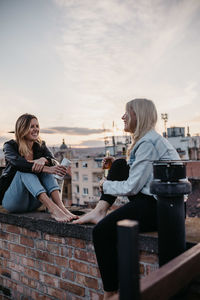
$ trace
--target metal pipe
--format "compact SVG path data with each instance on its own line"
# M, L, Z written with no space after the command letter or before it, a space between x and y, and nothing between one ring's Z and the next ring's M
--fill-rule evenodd
M154 173L154 179L151 184L150 189L151 193L157 196L158 234L159 265L161 266L180 254L186 250L185 231L185 220L184 197L185 194L189 194L191 191L191 185L186 179L185 165L182 161L177 162L169 161L157 161L153 163Z

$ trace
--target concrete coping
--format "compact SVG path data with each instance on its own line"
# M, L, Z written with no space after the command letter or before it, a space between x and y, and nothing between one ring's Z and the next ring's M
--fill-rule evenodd
M93 224L86 224L82 225L69 223L60 223L56 221L51 218L49 213L45 212L16 213L9 213L1 207L0 210L0 223L4 223L26 228L31 231L40 231L46 233L63 237L68 237L80 239L88 241L92 241L92 230L94 226ZM200 218L186 218L186 236L187 244L188 248L200 242L200 234L199 230L200 226ZM139 249L142 251L146 251L152 253L158 253L158 241L157 232L152 232L148 233L139 233Z

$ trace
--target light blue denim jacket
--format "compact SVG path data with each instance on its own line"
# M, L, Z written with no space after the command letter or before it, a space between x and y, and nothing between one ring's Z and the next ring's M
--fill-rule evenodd
M124 181L105 181L103 185L103 190L105 194L118 195L135 195L140 192L144 194L151 195L150 190L150 183L153 179L153 166L152 161L157 160L181 160L177 152L173 146L164 138L154 130L150 130L136 143L131 152L129 161L127 162L130 166L129 175L128 179Z

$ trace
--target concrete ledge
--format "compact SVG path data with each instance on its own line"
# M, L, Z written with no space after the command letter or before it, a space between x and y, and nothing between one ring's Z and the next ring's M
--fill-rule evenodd
M69 223L60 223L50 218L49 214L45 212L35 212L20 214L15 213L15 214L8 213L7 211L0 207L0 223L4 223L14 225L25 228L32 231L39 231L50 234L56 235L62 237L70 237L80 239L87 241L92 241L92 230L95 225L89 224L85 225L81 225ZM186 229L187 249L194 245L200 242L200 234L199 230L200 226L200 218L186 218ZM157 232L152 232L148 233L141 233L139 236L139 250L144 251L157 254L158 253L157 236Z

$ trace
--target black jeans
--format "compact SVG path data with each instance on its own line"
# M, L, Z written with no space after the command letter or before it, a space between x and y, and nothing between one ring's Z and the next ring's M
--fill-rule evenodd
M93 230L93 241L97 259L105 291L114 291L118 289L118 274L117 251L117 227L116 223L120 220L127 219L138 220L140 232L157 230L157 205L154 197L139 193L136 195L128 197L130 202L110 213L95 226ZM108 175L108 180L126 180L128 177L129 167L124 159L118 159L113 163ZM106 201L112 204L115 200L116 197L109 195L102 194L101 199Z

